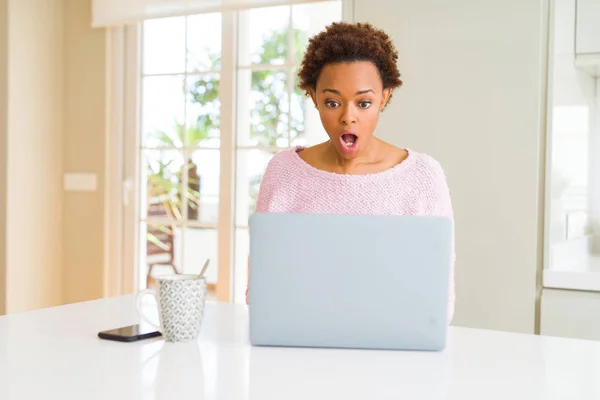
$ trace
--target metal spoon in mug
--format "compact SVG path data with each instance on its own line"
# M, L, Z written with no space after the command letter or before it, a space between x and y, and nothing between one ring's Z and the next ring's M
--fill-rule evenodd
M210 259L207 259L199 275L202 278L204 275L209 265L210 261Z

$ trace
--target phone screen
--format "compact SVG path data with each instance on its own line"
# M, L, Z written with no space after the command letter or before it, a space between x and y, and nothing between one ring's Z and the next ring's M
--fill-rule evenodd
M99 333L99 337L105 339L121 341L131 341L140 340L153 337L160 336L160 332L158 332L156 328L146 323L141 323L135 325L127 326L105 331Z

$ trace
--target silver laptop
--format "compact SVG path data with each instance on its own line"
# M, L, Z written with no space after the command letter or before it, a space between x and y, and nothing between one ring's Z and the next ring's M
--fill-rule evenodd
M250 220L250 255L249 300L250 342L256 346L284 346L405 350L443 350L446 343L450 262L453 228L449 218L405 216L372 216L270 213L254 213Z

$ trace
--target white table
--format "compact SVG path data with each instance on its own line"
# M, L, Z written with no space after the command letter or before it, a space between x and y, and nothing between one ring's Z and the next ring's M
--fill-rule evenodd
M596 342L450 327L448 349L439 353L322 349L266 348L252 347L248 341L246 306L211 303L207 305L201 336L197 343L173 345L158 338L134 343L119 343L99 339L96 332L139 322L131 295L0 317L0 400L23 399L112 399L240 399L264 400L327 399L458 399L462 400L521 399L600 399L600 343Z

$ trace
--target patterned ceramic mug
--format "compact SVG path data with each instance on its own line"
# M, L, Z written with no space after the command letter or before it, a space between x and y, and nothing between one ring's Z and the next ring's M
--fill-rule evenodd
M200 331L206 295L206 279L197 275L176 274L157 277L157 288L140 291L137 296L137 310L142 318L157 328L167 342L189 342L197 339ZM152 294L156 299L160 325L156 325L145 316L141 309L141 299L144 294Z

